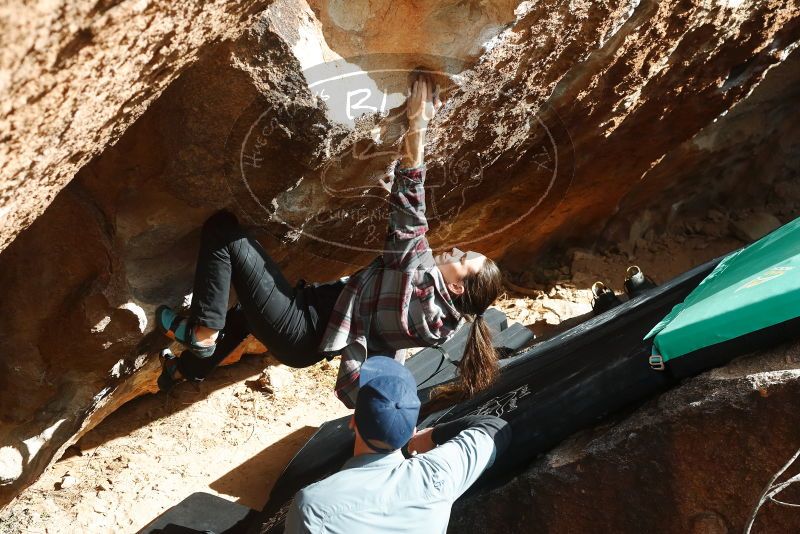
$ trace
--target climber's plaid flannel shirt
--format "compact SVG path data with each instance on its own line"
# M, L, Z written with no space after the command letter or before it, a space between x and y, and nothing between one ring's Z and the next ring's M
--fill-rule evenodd
M367 356L379 354L393 356L402 362L405 348L438 345L447 339L457 327L461 316L454 307L425 235L428 229L425 213L425 167L412 169L396 169L391 191L388 231L383 254L366 267L349 277L335 305L320 347L325 354L341 354L342 358L336 384L336 395L349 408L354 408L360 368Z

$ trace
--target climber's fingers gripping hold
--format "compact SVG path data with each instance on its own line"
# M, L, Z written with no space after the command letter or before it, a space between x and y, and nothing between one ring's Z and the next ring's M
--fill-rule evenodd
M409 122L409 126L414 129L425 129L428 123L434 116L442 104L439 94L439 86L434 84L432 78L426 74L419 74L413 82L407 104L406 112Z

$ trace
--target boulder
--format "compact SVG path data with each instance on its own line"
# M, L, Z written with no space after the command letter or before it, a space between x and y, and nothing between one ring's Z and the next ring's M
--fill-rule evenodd
M734 235L747 243L755 241L775 230L781 226L781 221L771 214L762 212L757 212L751 214L740 220L731 223Z
M0 111L0 221L0 250L6 248L16 235L34 221L81 168L117 141L177 76L219 41L234 37L247 27L250 16L268 6L269 0L236 0L232 2L203 3L188 1L137 0L133 2L83 1L62 5L57 2L40 2L33 6L23 0L13 0L4 5L1 17L3 30L0 34L0 90L4 95Z

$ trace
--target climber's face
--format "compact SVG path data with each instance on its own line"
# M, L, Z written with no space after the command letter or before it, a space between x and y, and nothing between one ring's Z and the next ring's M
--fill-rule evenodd
M448 290L454 297L462 294L464 290L464 286L463 282L465 278L477 274L483 266L485 261L485 256L479 253L471 251L464 252L456 248L438 254L434 259L447 285Z

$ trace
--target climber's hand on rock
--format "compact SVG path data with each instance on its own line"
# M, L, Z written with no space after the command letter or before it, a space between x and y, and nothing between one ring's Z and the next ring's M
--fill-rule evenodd
M409 126L405 139L405 152L402 158L402 164L406 167L420 167L423 163L425 136L428 123L442 105L439 95L439 87L435 86L431 77L425 74L418 74L413 83L406 104L406 110Z
M409 130L422 130L426 129L428 123L442 105L439 95L439 86L434 84L432 77L426 74L419 74L413 82L407 102L406 107L406 113L409 123Z

